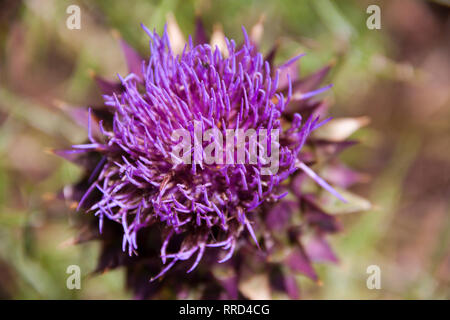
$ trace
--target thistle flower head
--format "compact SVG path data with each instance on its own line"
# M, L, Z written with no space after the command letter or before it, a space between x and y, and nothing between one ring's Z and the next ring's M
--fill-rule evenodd
M156 260L160 259L163 265L152 279L168 275L177 262L190 262L184 270L190 272L196 268L204 257L209 263L223 263L232 259L233 253L250 244L255 248L263 241L263 249L270 253L277 248L270 234L281 228L292 241L299 235L297 231L287 230L292 212L298 208L298 201L282 199L289 194L298 195L310 210L310 224L321 223L335 231L336 227L334 220L314 206L311 196L299 193L294 182L308 176L337 197L343 198L310 168L311 153L303 152L304 147L310 140L311 133L329 120L319 120L317 110L323 105L310 99L330 87L316 88L329 69L321 70L306 80L298 78L295 66L302 54L276 68L270 58L262 55L243 29L244 43L238 46L233 40L224 39L226 47L221 48L204 43L195 44L191 37L180 54L173 53L167 30L160 36L143 26L150 39L150 57L145 61L126 44L122 43L131 73L123 77L119 76L120 84L112 84L97 77L97 81L104 93L105 109L89 112L88 129L89 143L77 145L63 155L97 155L96 165L89 168L89 177L82 182L82 196L74 197L78 202L78 207L94 214L98 219L102 233L105 225L115 224L122 227L122 250L131 255L151 256L150 271L158 270ZM299 261L309 263L305 252L301 250L286 258L288 264L313 277L316 273L299 265ZM180 155L177 148L180 143L180 130L193 145ZM147 243L151 237L159 238L153 244ZM228 149L230 143L243 149ZM284 283L289 286L290 278L286 278Z

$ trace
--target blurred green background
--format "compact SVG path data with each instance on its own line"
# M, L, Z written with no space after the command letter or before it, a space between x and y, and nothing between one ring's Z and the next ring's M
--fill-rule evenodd
M318 265L322 286L302 278L302 299L450 299L450 221L449 217L450 187L450 31L448 1L432 2L409 0L371 1L294 0L272 1L265 0L143 1L31 0L27 1L3 0L0 4L0 299L119 299L132 297L124 288L124 275L121 269L92 277L99 244L64 245L75 233L73 213L53 197L63 185L76 181L80 173L76 166L47 153L48 148L65 148L86 138L86 133L55 107L57 99L81 106L99 102L100 96L89 74L89 69L110 78L127 71L119 46L110 32L114 29L143 53L148 53L148 39L138 24L161 31L169 13L173 13L185 36L193 32L195 15L200 14L208 31L221 25L227 37L242 41L241 24L249 30L264 15L265 19L262 51L266 53L277 40L281 44L278 62L300 52L307 52L300 65L303 76L332 61L335 65L327 81L336 85L326 96L334 102L330 113L337 117L369 116L371 123L352 136L362 142L343 154L343 161L369 175L369 182L353 187L352 191L370 200L373 209L362 213L340 216L345 231L330 239L340 258L340 265ZM73 264L80 265L83 277L81 290L67 290L66 285L66 267ZM382 273L382 290L369 290L366 286L366 267L378 264ZM381 30L368 30L366 7L374 2L381 7ZM66 29L67 8L71 3L81 6L81 30Z

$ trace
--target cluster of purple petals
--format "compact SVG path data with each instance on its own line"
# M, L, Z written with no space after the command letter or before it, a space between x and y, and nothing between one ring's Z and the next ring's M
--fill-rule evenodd
M161 36L143 27L150 37L150 59L144 60L134 59L132 72L123 78L119 76L122 90L104 96L105 105L115 113L110 127L100 121L96 135L89 119L89 143L73 146L74 152L98 152L103 156L93 174L89 187L79 203L79 207L86 207L85 200L94 192L100 192L100 199L86 208L98 217L101 231L105 219L120 223L123 228L122 249L131 255L139 253L138 232L154 228L160 230L162 241L160 256L164 266L155 279L163 275L179 261L192 260L188 273L197 266L208 248L221 248L220 263L230 259L244 233L258 245L258 238L253 221L262 206L277 202L289 192L282 183L296 171L301 170L320 185L339 197L335 191L303 162L300 153L311 132L326 122L312 116L304 120L299 114L294 114L291 123L283 123L282 116L291 100L309 98L327 88L302 93L302 97L293 97L290 75L284 71L296 62L300 55L276 69L266 61L249 40L244 29L245 42L238 47L233 40L226 40L227 54L207 44L194 45L191 38L180 55L172 53L167 32ZM195 140L194 122L200 123L203 132L209 129L219 130L226 136L226 129L261 130L279 130L279 169L275 175L261 175L265 162L260 159L254 164L174 164L170 155L177 142L171 137L176 129L186 129ZM169 251L173 237L183 238L176 250ZM286 83L286 90L280 91L280 83Z

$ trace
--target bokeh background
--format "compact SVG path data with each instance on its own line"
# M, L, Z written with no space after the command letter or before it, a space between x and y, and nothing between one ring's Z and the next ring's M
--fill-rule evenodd
M356 186L351 190L372 202L369 211L339 216L346 230L330 239L340 258L340 264L318 266L322 284L318 285L306 278L301 281L303 299L450 299L450 13L448 1L391 0L379 1L286 0L282 1L254 0L155 1L1 0L0 5L0 299L126 299L132 296L124 290L124 275L121 269L92 276L99 244L66 245L76 233L73 212L53 196L63 185L76 181L80 173L77 167L48 153L48 148L65 148L86 138L86 133L56 107L63 101L81 106L97 103L101 97L89 75L89 69L110 79L126 72L125 62L112 30L118 30L123 38L144 53L148 53L148 39L139 24L162 31L167 18L174 16L185 35L193 32L195 15L200 13L207 29L221 28L228 37L242 40L241 24L249 29L265 16L262 50L267 52L277 40L281 46L279 61L301 52L307 52L301 63L301 72L306 75L328 62L335 65L327 81L336 84L327 97L333 101L332 115L338 117L369 117L371 122L352 135L361 142L341 155L345 162L365 173L367 182ZM66 285L66 267L73 264L80 265L83 277L81 290L67 290ZM366 286L366 267L378 264L382 273L382 290L369 290ZM368 4L378 4L381 9L381 30L369 30L366 26ZM81 30L68 30L66 9L71 3L81 6Z

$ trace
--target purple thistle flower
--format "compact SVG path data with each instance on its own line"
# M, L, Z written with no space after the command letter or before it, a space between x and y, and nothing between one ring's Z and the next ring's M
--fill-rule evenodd
M117 84L95 77L104 94L105 107L89 109L87 125L89 141L59 155L79 162L81 158L96 159L87 162L87 177L70 191L67 197L78 202L78 208L90 212L98 218L100 232L103 238L113 235L115 244L118 233L122 233L121 248L129 257L118 255L111 243L105 244L99 269L120 265L137 266L139 261L145 265L153 280L163 277L166 282L179 278L180 269L170 270L180 263L188 274L201 265L203 257L206 264L241 270L238 261L250 259L266 261L268 270L273 270L283 287L295 297L299 295L291 275L280 275L279 268L266 259L283 246L281 242L297 243L297 248L282 260L293 270L317 279L308 254L314 256L314 248L320 251L317 256L329 255L331 261L337 261L323 237L326 232L335 232L338 227L333 217L324 213L316 203L313 195L303 194L295 183L307 176L338 198L345 201L328 183L310 168L312 153L303 151L306 145L334 142L313 140L310 134L331 119L319 120L319 111L323 104L310 99L332 86L316 88L330 68L325 68L305 79L298 79L295 65L302 54L275 68L270 57L264 58L242 28L245 42L238 47L233 40L225 39L227 52L198 40L205 37L203 29L197 25L201 37L189 40L181 54L173 53L166 28L162 37L142 26L150 38L150 59L144 60L122 40L122 46L131 72ZM171 135L182 128L196 142L198 124L202 135L211 128L226 136L228 129L252 129L258 132L279 133L278 139L268 144L279 148L279 160L276 172L269 175L262 173L268 162L258 153L256 162L209 164L195 161L199 156L193 148L189 153L194 159L193 163L173 162L173 149L180 142ZM201 283L215 282L225 290L227 297L237 297L239 274L224 278L201 270L191 279ZM306 250L298 241L302 228L291 223L291 218L301 206L304 211L304 222L315 229L317 241ZM138 271L129 269L129 285L139 288ZM157 290L158 283L146 289L137 295L144 297ZM73 115L79 119L87 116Z

